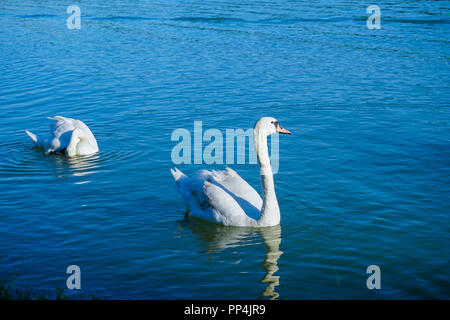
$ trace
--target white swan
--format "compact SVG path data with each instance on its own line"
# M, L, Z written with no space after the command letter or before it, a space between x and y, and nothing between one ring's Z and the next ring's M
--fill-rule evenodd
M254 143L261 175L263 200L256 190L252 187L233 170L228 168L222 171L216 171L200 170L195 177L188 177L176 168L170 170L176 182L177 188L187 206L187 211L194 217L223 225L230 226L264 227L278 225L280 221L280 212L275 192L273 176L267 145L267 136L276 132L290 134L290 132L280 126L277 120L271 117L263 117L257 121L254 127Z
M39 138L28 130L25 131L34 143L37 146L44 149L46 154L53 153L65 153L68 157L72 157L82 155L87 155L95 153L99 151L96 139L88 127L82 121L70 118L59 116L49 117L48 119L57 121L50 126L51 132L47 138Z

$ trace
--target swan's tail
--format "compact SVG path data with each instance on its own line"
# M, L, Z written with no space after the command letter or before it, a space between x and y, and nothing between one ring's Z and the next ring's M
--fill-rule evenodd
M189 179L185 174L175 167L176 168L171 169L171 172L173 176L176 183L176 187L179 192L183 195L185 194L187 189L189 189L188 185L189 183Z
M174 179L174 180L178 182L182 177L186 177L186 175L180 171L180 170L175 167L176 168L171 169L171 173Z
M24 131L27 133L27 134L36 145L38 144L38 139L36 135L27 130Z
M177 190L181 195L187 207L185 214L186 217L189 213L190 211L189 204L189 200L192 196L192 194L189 187L190 180L185 174L175 167L176 168L171 169L171 173L176 183L176 188Z

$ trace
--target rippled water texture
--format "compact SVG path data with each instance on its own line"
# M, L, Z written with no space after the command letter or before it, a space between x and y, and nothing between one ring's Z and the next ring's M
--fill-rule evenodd
M81 30L68 30L66 25L68 1L1 1L0 6L0 274L2 279L16 273L16 285L41 295L56 296L56 287L65 287L67 265L78 264L82 272L82 292L66 292L71 298L89 297L91 293L107 298L305 299L345 299L450 298L450 198L450 182L449 1L397 1L374 3L381 7L381 30L367 30L367 3L348 1L147 1L81 2ZM282 226L263 230L221 227L184 218L185 207L170 176L173 129L185 128L193 132L194 121L203 121L203 129L250 128L260 116L275 116L293 135L280 137L279 172L274 178L282 216ZM43 135L51 124L45 117L59 115L81 119L93 130L101 151L93 156L68 159L60 155L47 156L32 145L24 129ZM235 164L231 166L260 191L258 165ZM367 266L374 264L381 267L381 290L367 290ZM180 169L190 175L201 167L218 168L222 165L180 165Z

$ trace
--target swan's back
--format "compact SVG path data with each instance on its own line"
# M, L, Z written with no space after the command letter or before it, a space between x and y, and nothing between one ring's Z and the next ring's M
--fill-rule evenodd
M172 173L177 184L177 188L190 211L190 215L205 220L225 225L242 226L256 226L258 220L261 212L262 200L258 193L232 169L228 168L222 171L217 171L201 170L191 177L188 177L179 170L175 168Z

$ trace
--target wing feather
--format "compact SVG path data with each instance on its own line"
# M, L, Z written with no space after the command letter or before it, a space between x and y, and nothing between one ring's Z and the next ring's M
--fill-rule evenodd
M188 177L177 169L171 171L177 183L177 188L191 212L190 215L201 219L226 225L243 226L256 225L256 221L260 216L260 209L262 205L262 200L255 190L232 169L228 168L223 171L216 171L200 170L194 177Z
M232 193L237 197L242 199L246 201L257 209L261 210L263 202L262 198L255 189L251 186L235 171L228 167L222 171L213 171L212 174L215 180Z

